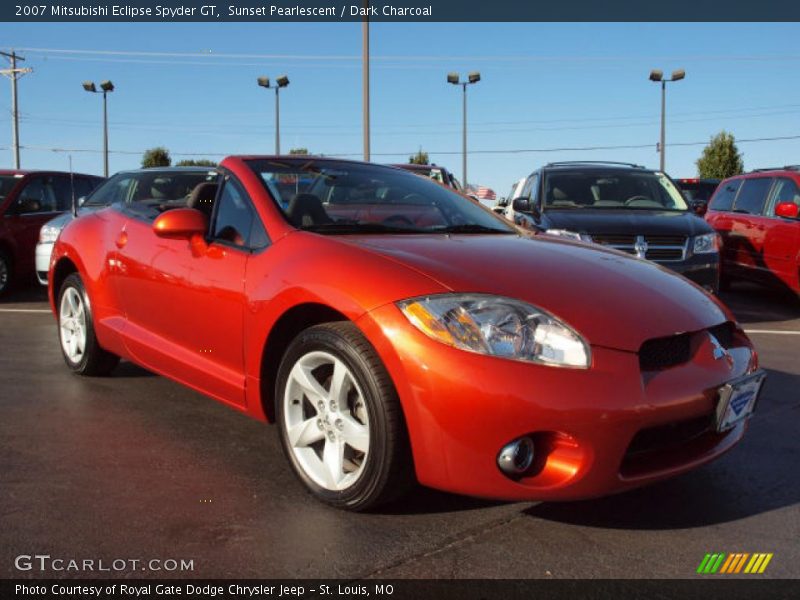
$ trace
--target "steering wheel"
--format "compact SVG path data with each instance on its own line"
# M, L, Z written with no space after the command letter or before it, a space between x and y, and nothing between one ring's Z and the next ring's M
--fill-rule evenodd
M624 205L627 206L637 201L642 201L640 200L649 201L652 199L642 195L635 195L625 200Z
M415 226L412 220L406 216L401 214L395 214L386 218L381 221L385 224L390 225L398 225Z

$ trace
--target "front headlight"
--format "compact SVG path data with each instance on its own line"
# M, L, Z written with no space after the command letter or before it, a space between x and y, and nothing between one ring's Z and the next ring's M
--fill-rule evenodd
M715 253L719 251L719 235L715 233L710 233L694 237L693 250L693 254L702 254Z
M547 229L545 233L556 236L564 237L570 239L576 240L577 241L592 242L591 235L579 233L564 229Z
M398 306L411 323L426 335L445 344L469 351L494 356L549 365L584 368L588 368L591 362L589 344L569 326L548 313L532 305L509 298L483 294L441 294L397 302Z
M39 243L54 243L56 240L62 228L48 225L44 225L40 230Z

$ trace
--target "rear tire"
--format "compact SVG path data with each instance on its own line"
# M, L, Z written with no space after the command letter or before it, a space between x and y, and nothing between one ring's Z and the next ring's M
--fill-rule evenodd
M0 296L4 295L10 288L13 280L13 263L11 258L7 252L0 250Z
M109 374L119 363L119 357L104 350L100 345L95 334L91 306L80 276L76 273L71 273L64 281L59 291L58 302L58 327L61 350L66 364L75 373L86 376L100 376Z
M376 351L352 322L337 322L314 326L300 333L289 346L281 362L276 382L276 413L283 449L295 473L316 498L331 505L353 511L363 511L390 501L405 492L414 482L413 467L407 433L399 400L393 384Z

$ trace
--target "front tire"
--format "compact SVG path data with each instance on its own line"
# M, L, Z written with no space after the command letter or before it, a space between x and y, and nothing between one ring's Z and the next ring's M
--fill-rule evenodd
M407 434L398 397L388 373L372 346L351 322L320 324L303 331L289 346L280 365L276 383L277 416L283 449L296 475L317 498L336 507L357 511L369 509L392 500L408 489L414 478Z
M60 344L65 363L73 372L86 376L99 376L108 374L118 365L119 357L108 352L101 347L95 335L91 306L80 276L76 273L71 273L64 281L59 292L58 313L58 327Z

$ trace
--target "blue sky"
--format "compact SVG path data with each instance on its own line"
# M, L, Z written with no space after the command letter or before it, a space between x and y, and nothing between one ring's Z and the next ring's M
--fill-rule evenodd
M622 160L658 166L660 88L646 79L651 68L686 69L687 79L668 86L667 171L675 177L692 176L702 146L669 146L670 142L699 142L725 128L741 139L800 135L799 24L582 24L492 23L372 24L372 149L374 162L406 162L408 154L422 148L461 177L461 90L445 83L446 72L480 70L483 80L469 89L470 148L474 150L517 150L648 144L647 148L584 151L472 154L469 159L470 182L491 186L502 196L515 180L550 160ZM19 49L35 72L20 80L21 137L22 149L22 167L68 169L70 153L75 171L102 172L100 152L54 152L48 148L101 150L101 100L82 91L81 81L111 79L118 89L109 97L110 149L134 154L111 154L111 171L138 166L141 150L160 144L174 153L202 153L213 160L232 153L270 153L273 149L274 100L271 92L256 86L256 76L288 74L291 84L281 94L282 149L303 145L316 153L361 155L361 25L357 23L304 24L88 24L0 23L0 46ZM800 163L800 139L740 144L747 168ZM0 143L4 165L11 165L10 97L7 80L0 94ZM122 54L81 54L64 50L118 52Z

